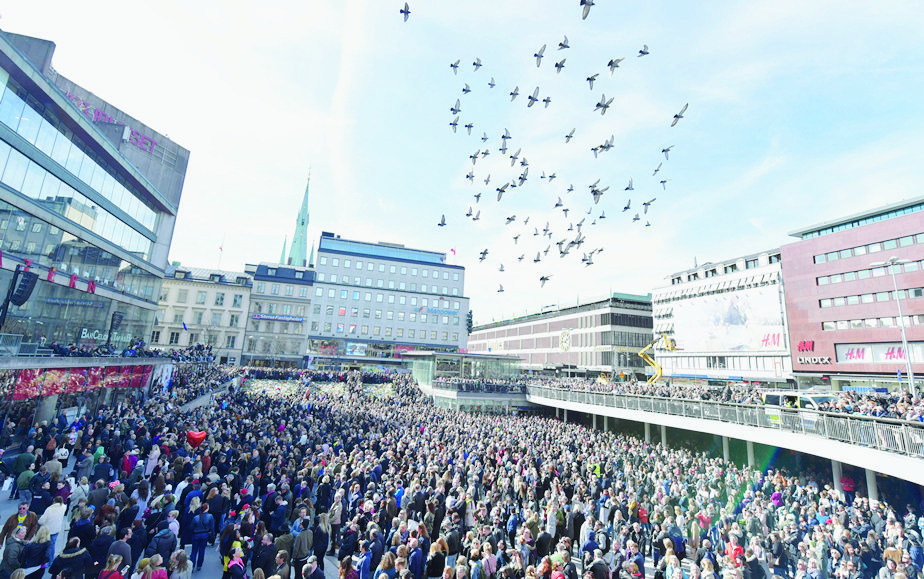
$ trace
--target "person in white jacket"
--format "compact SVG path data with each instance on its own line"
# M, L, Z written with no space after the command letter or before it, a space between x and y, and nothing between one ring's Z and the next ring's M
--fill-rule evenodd
M47 527L50 534L50 538L48 542L48 561L53 560L55 555L56 540L58 535L63 529L63 523L67 509L65 505L62 497L58 496L54 498L52 505L48 507L39 519L39 525Z

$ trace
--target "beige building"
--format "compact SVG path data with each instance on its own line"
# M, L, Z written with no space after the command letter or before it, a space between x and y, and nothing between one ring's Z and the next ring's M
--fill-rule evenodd
M220 363L241 363L244 337L253 279L245 273L178 266L171 265L167 268L159 300L159 310L151 336L150 345L156 348L183 348L200 343L212 346L216 361Z

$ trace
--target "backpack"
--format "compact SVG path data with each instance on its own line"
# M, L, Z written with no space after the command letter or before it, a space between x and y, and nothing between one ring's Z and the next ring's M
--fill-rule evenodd
M48 442L46 445L45 449L49 451L53 451L56 450L57 446L57 441L55 437L50 437Z

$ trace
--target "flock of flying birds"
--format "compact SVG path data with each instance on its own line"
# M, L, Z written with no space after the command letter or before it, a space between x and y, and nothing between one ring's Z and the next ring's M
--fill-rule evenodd
M575 193L574 185L570 184L559 193L553 193L548 206L531 215L508 214L498 227L509 228L514 250L511 254L502 249L496 261L498 274L505 272L504 260L522 262L529 260L544 270L555 270L549 262L555 257L564 259L581 254L581 262L586 268L595 264L594 259L604 248L583 249L587 240L584 229L598 225L607 218L605 208L599 204L611 187L601 184L602 178L598 178L592 183L587 184L588 194ZM495 203L502 204L516 189L525 187L530 178L530 164L522 146L506 127L493 142L487 131L482 130L481 146L468 156L471 166L465 176L472 185L477 181L494 190ZM469 82L465 82L460 95L449 109L450 115L449 129L457 135L472 136L476 126L475 121L464 117L464 100L474 90ZM633 207L632 197L635 186L630 176L623 190L628 197L618 216L629 220L629 225L644 220L644 227L652 226L647 215L658 198L652 197ZM542 68L544 59L554 62L551 67L557 76L567 65L567 51L572 47L566 34L547 55L548 44L544 44L532 54L537 68ZM495 152L509 159L510 173L502 178L476 174L477 163ZM547 109L553 104L551 95L541 94L539 86L523 93L527 109L541 104ZM661 147L658 166L651 172L665 192L670 179L659 175L665 162L669 162L673 145ZM473 222L481 220L482 196L487 192L480 190L474 193L464 217ZM611 135L589 149L595 159L614 148L615 135ZM603 93L591 110L605 116L615 99ZM610 58L604 70L612 78L626 57ZM595 0L579 0L583 19L587 18ZM542 170L539 178L548 185L558 178L556 172ZM676 126L686 113L688 105L684 104L671 120L670 127ZM584 79L592 92L601 72L595 72ZM542 270L537 277L541 288L552 278L552 274ZM521 93L518 85L507 93L510 103L516 102ZM473 76L485 66L480 57L471 62ZM570 144L575 137L576 127L562 136L564 145ZM461 58L449 64L452 75L459 76ZM490 254L490 247L478 252L478 261L485 264ZM649 54L649 45L643 45L636 56L641 59ZM442 228L451 226L444 213L436 224ZM492 76L484 86L493 92L498 83ZM406 22L411 12L406 2L401 12ZM504 292L503 284L499 282L497 292ZM572 208L587 205L586 210ZM480 72L480 79L490 75Z

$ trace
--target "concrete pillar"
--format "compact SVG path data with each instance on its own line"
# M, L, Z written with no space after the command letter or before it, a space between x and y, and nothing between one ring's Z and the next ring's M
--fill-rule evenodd
M603 429L605 432L609 431L608 420L609 417L608 416L604 416L603 419Z
M556 418L560 418L560 408L556 407L555 412L555 414Z
M878 487L876 479L876 472L869 469L865 469L868 493L868 497L871 502L879 500L878 491Z
M592 427L595 431L597 428L597 416L598 415L594 414L592 416Z
M36 412L34 421L40 423L45 420L49 425L56 419L54 414L59 396L58 394L43 397L36 408Z
M666 447L667 445L667 437L666 426L664 425L660 425L661 441L662 446Z
M566 422L568 421L568 411L567 409L563 409L563 421Z
M843 498L843 487L841 482L841 478L843 475L843 470L841 462L831 460L832 472L833 486L838 497Z
M750 440L746 442L747 455L748 465L753 468L754 468L756 464L754 449L754 443Z
M644 422L644 427L645 439L646 443L651 443L651 424L646 422L645 424Z
M730 462L730 455L729 438L726 436L722 436L723 458L725 462Z

